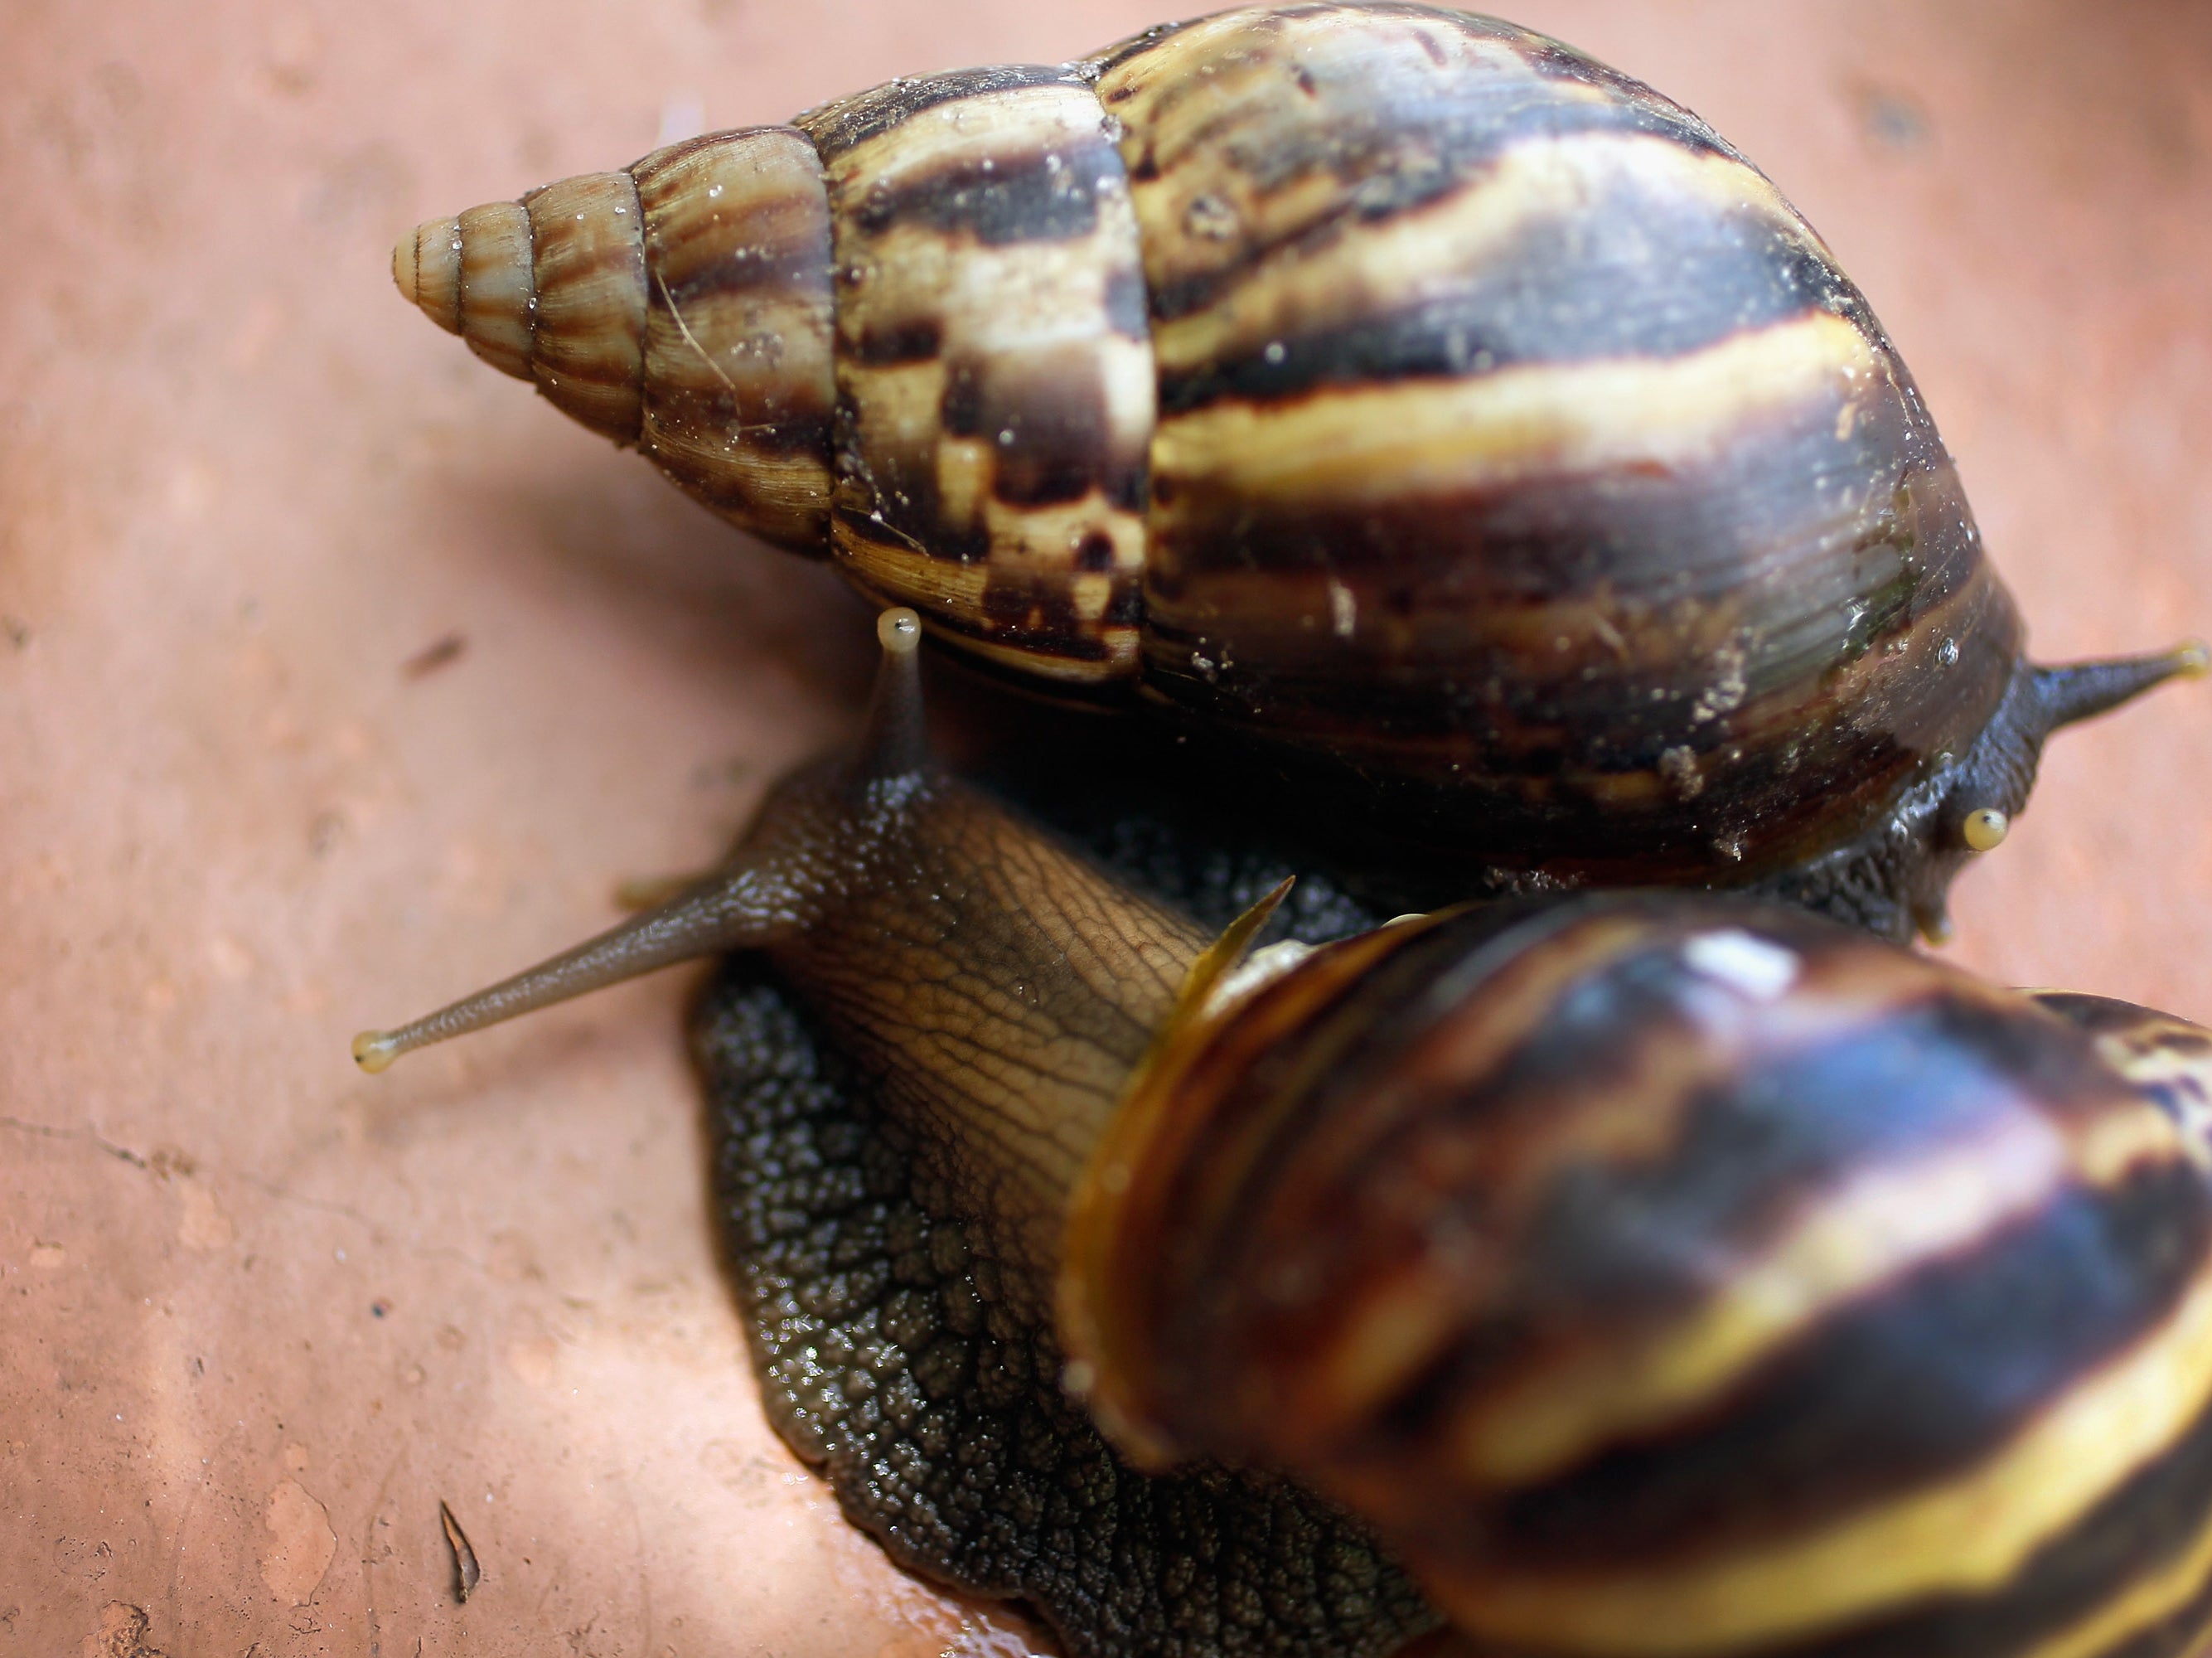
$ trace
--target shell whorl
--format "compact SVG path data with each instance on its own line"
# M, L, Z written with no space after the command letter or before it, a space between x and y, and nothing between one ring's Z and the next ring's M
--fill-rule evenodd
M1289 1467L1370 1519L1461 1626L1511 1651L1588 1658L1756 1652L1771 1658L2011 1658L2194 1653L2212 1612L2212 1198L2203 1141L2207 1033L2128 1009L2044 1007L1822 922L1711 900L1576 903L1511 932L1479 912L1396 928L1310 956L1170 1060L1174 1104L1135 1144L1109 1143L1072 1236L1067 1330L1099 1403L1146 1444Z
M549 185L516 203L492 204L421 226L394 249L393 276L403 294L495 368L534 383L557 407L619 443L637 446L678 485L741 527L810 556L823 552L830 504L830 436L832 405L829 221L819 162L807 138L786 126L714 134L654 152L621 173L588 174Z
M1985 559L1948 457L1887 339L1821 241L1768 180L1689 111L1557 43L1497 21L1410 5L1321 6L1222 13L1108 58L1097 82L1133 178L1159 366L1161 420L1152 447L1145 672L1147 692L1316 762L1322 785L1387 777L1394 834L1439 847L1474 841L1501 863L1597 875L1629 848L1640 872L1735 879L1802 855L1804 835L1868 825L1942 753L1963 753L2002 697L2018 656L2018 623Z
M1137 232L1125 169L1088 78L1075 70L1012 67L903 79L798 118L822 153L832 206L837 271L838 484L833 533L838 564L867 594L918 609L937 633L985 662L1073 689L1129 681L1139 669L1141 577L1146 555L1146 456L1154 426L1155 386Z
M1289 797L1342 800L1325 831L1345 850L1384 844L1405 862L1581 883L1746 886L1899 936L1943 934L1943 887L1973 846L1959 831L1976 812L2017 815L2051 719L2103 695L2079 674L2055 700L1980 539L1955 466L1893 345L1823 241L1772 184L1690 111L1557 42L1497 20L1394 0L1245 8L1150 32L1085 61L906 77L765 128L714 136L417 231L394 259L401 288L433 317L744 528L835 564L868 597L915 609L934 636L991 671L1058 696L1161 704Z

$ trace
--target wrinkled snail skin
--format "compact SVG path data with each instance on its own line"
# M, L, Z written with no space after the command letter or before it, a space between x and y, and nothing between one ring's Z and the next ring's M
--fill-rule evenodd
M1820 239L1770 182L1689 111L1558 43L1491 18L1380 3L1246 9L1155 30L1085 61L907 77L773 126L718 134L418 229L394 252L401 290L484 357L659 466L742 528L832 562L867 596L916 608L936 638L992 671L1067 696L1149 701L1345 802L1369 839L1478 869L1540 869L1567 881L1762 884L1894 935L1936 930L1967 814L2018 814L2047 731L2110 702L2070 671L2030 668L2014 606L1986 558L1953 461L1889 338ZM2198 650L2116 667L2134 690L2204 664Z
M1830 922L1718 896L1629 894L1440 912L1224 977L1243 934L1218 942L930 765L921 753L912 613L890 612L873 728L861 760L808 771L780 789L731 866L599 940L401 1031L360 1039L364 1064L665 962L732 947L761 949L815 1008L909 1134L933 1211L957 1217L1018 1308L1056 1310L1071 1387L1133 1453L1278 1468L1370 1522L1467 1637L1498 1653L1611 1658L1741 1653L1828 1658L2183 1658L2212 1630L2212 1158L2203 1136L2212 1037L2179 1021L2090 998L2005 992Z

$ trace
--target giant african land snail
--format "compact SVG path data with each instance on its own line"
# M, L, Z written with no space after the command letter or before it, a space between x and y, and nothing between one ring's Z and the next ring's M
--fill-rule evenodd
M913 605L935 637L990 669L1067 694L1139 698L1189 716L1338 802L1370 849L1583 881L1751 886L1899 937L1942 934L1948 880L2023 807L2047 732L2206 662L2203 649L2058 670L2029 666L2015 608L1986 559L1953 462L1891 342L1823 243L1767 180L1687 110L1560 44L1497 21L1413 4L1318 4L1246 9L1155 30L1082 62L908 77L772 126L714 135L420 228L395 250L395 278L432 319L744 528L835 564L879 603Z

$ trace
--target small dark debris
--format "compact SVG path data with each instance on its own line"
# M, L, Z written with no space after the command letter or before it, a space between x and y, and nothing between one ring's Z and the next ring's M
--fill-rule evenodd
M380 1298L371 1302L370 1309L373 1318L384 1319L391 1310L391 1303L387 1301Z
M453 1557L455 1588L458 1601L464 1605L481 1582L481 1570L472 1547L447 1504L442 1499L439 1504L441 1525Z
M1931 137L1931 120L1924 106L1912 94L1894 88L1869 88L1862 92L1859 101L1861 119L1866 136L1879 148L1896 153L1911 153L1923 149Z
M443 636L408 659L402 666L402 676L410 680L418 680L454 663L466 653L468 641L464 634L456 630Z
M32 631L27 623L12 615L0 614L0 635L3 635L11 647L19 651L28 647L33 637Z

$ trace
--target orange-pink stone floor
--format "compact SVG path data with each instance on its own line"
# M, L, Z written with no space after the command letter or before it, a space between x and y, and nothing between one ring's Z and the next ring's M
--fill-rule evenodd
M1024 1652L1041 1638L1016 1615L952 1600L893 1570L764 1426L706 1214L701 1110L678 1034L686 975L666 975L363 1078L347 1059L349 1033L490 978L604 923L617 877L687 867L720 847L776 772L850 730L868 667L866 616L823 573L744 541L429 326L392 291L387 249L416 220L639 155L667 135L770 119L905 70L1072 56L1158 20L1140 0L385 3L15 0L0 10L0 177L8 265L0 345L0 1654L936 1655ZM1897 338L1962 464L1991 549L2051 659L2212 633L2212 19L2195 1L1528 0L1518 14L1681 97L1759 161L1828 236ZM2056 743L2031 815L1958 889L1956 959L2008 981L2093 988L2212 1020L2212 687L2189 686ZM477 1595L454 1602L441 1499L483 1563Z

